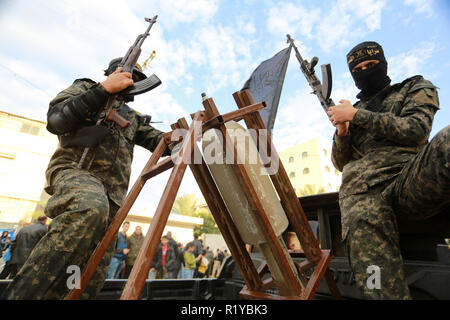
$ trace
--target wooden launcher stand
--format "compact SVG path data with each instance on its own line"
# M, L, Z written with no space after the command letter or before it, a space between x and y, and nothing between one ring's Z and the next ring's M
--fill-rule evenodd
M161 156L171 141L172 132L166 133L153 153L111 224L104 238L92 255L83 272L81 279L81 288L72 290L66 299L78 299L81 295L112 240L117 234L130 209L147 180L173 167L162 197L121 297L121 299L139 299L169 215L174 202L186 168L189 165L220 231L246 284L240 293L241 297L248 299L297 300L313 299L316 291L324 277L334 298L340 298L339 291L328 268L331 257L330 250L321 250L283 166L280 160L278 171L270 176L291 226L297 236L302 247L302 252L286 252L275 233L246 171L239 160L235 147L230 139L226 139L227 135L225 123L232 120L238 121L243 119L249 129L266 129L257 110L264 108L264 103L255 104L248 90L232 94L239 109L221 116L212 98L207 98L203 100L204 111L199 111L193 115L193 121L190 128L183 117L171 126L173 130L180 129L186 130L176 161L169 157L159 162ZM261 231L283 274L283 281L274 281L271 277L263 281L263 276L269 271L267 263L262 263L257 270L253 262L206 164L195 142L199 140L203 132L213 127L221 130L225 143L232 143L228 146L234 149L234 162L231 166L244 192ZM296 270L292 270L288 260L289 255L307 257L303 263L294 262ZM279 157L267 136L268 149L263 153L271 158ZM277 288L279 295L263 292L271 288ZM306 270L315 268L308 280L305 274ZM201 157L200 161L191 161L194 154Z

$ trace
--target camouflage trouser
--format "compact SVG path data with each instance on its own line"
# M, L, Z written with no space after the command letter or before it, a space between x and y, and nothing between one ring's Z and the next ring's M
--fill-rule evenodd
M346 242L350 261L357 285L367 298L378 299L411 299L403 268L403 263L400 251L397 219L398 215L412 219L423 219L437 213L449 204L450 198L450 125L437 134L430 143L421 150L404 168L391 184L374 187L367 193L353 195L339 199L342 215L346 217L343 221L343 237ZM377 289L372 281L375 273L371 266L379 267L380 282L381 286Z
M72 265L80 267L81 272L97 245L103 237L108 225L118 208L113 202L108 199L104 186L98 179L84 170L66 169L58 174L55 180L55 192L49 200L45 209L46 215L53 219L46 234L38 243L22 268L7 289L5 299L63 299L69 291L68 285L69 279L75 273L67 268ZM102 288L113 252L116 243L112 243L108 251L98 267L82 296L83 299L94 298Z

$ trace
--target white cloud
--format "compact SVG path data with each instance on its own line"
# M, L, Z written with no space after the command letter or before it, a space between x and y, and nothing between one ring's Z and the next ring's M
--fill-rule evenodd
M281 4L277 3L269 10L269 18L267 23L267 27L270 32L276 34L281 34L290 33L295 39L295 34L309 38L315 37L322 49L329 51L336 46L340 47L347 46L353 41L368 33L381 28L381 13L386 4L386 0L338 0L331 3L321 10L317 8L305 7L300 4L290 2Z
M1 109L16 114L46 122L46 114L50 100L60 91L69 85L67 82L56 73L46 69L45 66L35 64L31 61L22 61L12 58L0 54L0 59L2 66L0 68L0 81L3 85L0 89L0 93Z
M195 48L195 63L201 64L208 71L204 85L206 92L211 95L222 87L229 85L236 87L242 85L241 81L246 75L246 70L249 64L253 62L250 50L251 41L243 36L238 30L231 27L226 27L219 25L217 26L206 26L202 28L194 35L194 39L189 45L190 48Z
M309 88L296 91L292 96L290 96L284 104L279 106L273 132L273 142L279 152L287 148L313 138L319 137L329 142L335 129L329 121L316 96L311 94Z
M171 19L166 21L167 23L184 22L203 21L208 20L217 12L219 0L190 0L188 3L184 0L166 0L159 3L161 11L162 9L163 14L166 13L170 14Z
M382 10L386 4L386 0L338 0L336 7L343 12L350 14L354 20L360 19L366 26L369 31L373 31L379 29L381 26L381 14ZM356 20L354 23L358 23Z
M330 11L321 19L317 29L317 35L320 45L324 50L329 51L335 46L342 47L347 46L353 41L360 38L369 33L381 28L381 12L387 2L383 0L339 0L331 6Z
M301 35L311 38L312 36L312 30L314 26L320 19L321 10L317 8L312 10L307 9L302 6L291 3L284 3L280 4L277 4L269 10L269 16L267 22L267 27L270 32L274 34L280 34L284 35L289 32L294 37L296 32Z
M431 58L434 52L435 48L435 44L432 42L422 42L418 48L415 48L407 52L399 54L395 56L388 58L388 63L389 67L388 73L391 78L393 82L403 81L405 78L413 76L413 75L422 74L426 77L432 77L432 74L428 73L431 72L425 68L427 64L426 61Z

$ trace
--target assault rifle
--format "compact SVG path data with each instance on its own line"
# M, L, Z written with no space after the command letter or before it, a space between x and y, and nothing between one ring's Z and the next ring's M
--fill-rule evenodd
M331 68L330 64L325 64L321 65L323 85L315 73L314 67L317 65L319 59L317 57L313 57L309 63L306 59L303 59L298 49L295 45L293 40L288 33L287 35L287 42L294 48L296 57L300 64L300 68L302 72L305 76L314 93L318 98L325 112L327 112L329 107L335 106L335 104L330 97L332 88L332 77ZM344 124L340 125L337 125L338 131L341 132L341 130L346 130Z
M96 123L97 126L105 121L109 121L113 122L122 128L126 128L130 123L129 121L121 117L115 108L116 102L120 102L119 109L123 106L125 98L144 93L155 88L161 84L161 80L154 74L145 79L134 83L133 85L118 93L110 96L104 108L99 112L98 119ZM149 25L144 33L137 36L136 40L128 50L126 54L122 59L118 67L122 67L122 72L128 72L132 74L134 68L141 53L142 44L149 34L150 30L157 19L157 14L151 19L145 17L145 21L149 23ZM90 147L86 147L84 150L77 167L82 168L83 164L90 149ZM93 157L88 165L87 170L92 165Z

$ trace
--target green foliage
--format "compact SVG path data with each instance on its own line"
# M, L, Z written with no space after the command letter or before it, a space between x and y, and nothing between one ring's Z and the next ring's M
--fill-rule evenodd
M176 214L195 217L195 213L197 209L197 200L195 196L195 194L185 194L182 196L177 196L173 206L171 212Z
M206 208L200 208L196 211L197 217L198 217L203 219L203 225L194 227L194 232L196 232L200 235L204 233L209 234L220 234L220 232L210 211Z
M300 196L304 196L318 194L326 192L324 187L320 187L316 192L316 185L314 184L315 185L306 184L303 189L298 189L297 191L297 195Z

